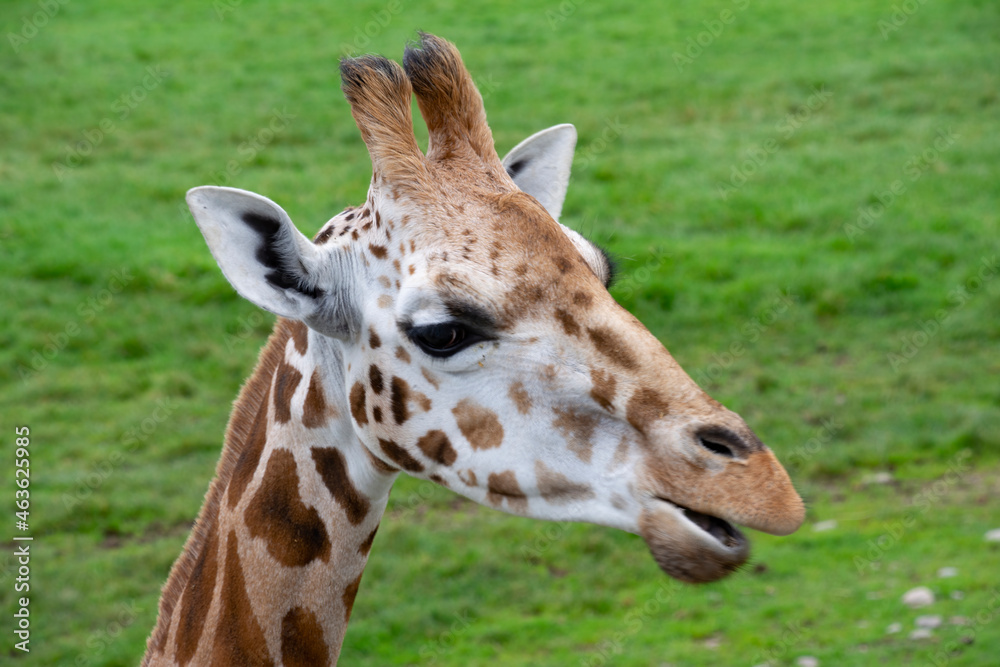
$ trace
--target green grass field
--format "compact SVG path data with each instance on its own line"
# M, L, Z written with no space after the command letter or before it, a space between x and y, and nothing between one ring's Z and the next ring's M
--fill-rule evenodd
M261 192L283 205L306 234L365 195L371 164L338 86L337 59L346 52L379 52L398 60L418 28L454 40L481 87L500 153L543 126L572 121L581 134L563 221L606 246L621 259L622 278L612 292L665 343L682 366L716 398L743 415L786 465L810 506L807 525L788 538L754 535L754 561L743 572L716 584L691 588L663 577L638 537L591 526L537 523L478 507L431 483L399 480L363 580L342 656L343 665L789 665L812 655L823 665L997 665L1000 661L1000 545L983 537L1000 522L1000 8L988 0L810 3L744 0L623 5L602 0L484 3L215 1L10 1L0 6L0 268L4 289L0 342L0 496L5 514L0 562L1 659L44 665L136 665L155 618L160 587L189 530L215 468L230 407L274 320L237 296L216 266L182 201L187 188L212 182ZM14 428L31 427L31 653L14 650ZM911 611L899 598L916 585L932 588L936 603ZM923 613L943 616L930 638L909 637Z

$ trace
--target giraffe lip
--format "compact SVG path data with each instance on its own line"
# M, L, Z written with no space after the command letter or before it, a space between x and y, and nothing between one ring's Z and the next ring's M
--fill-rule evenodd
M721 518L696 511L656 494L649 494L639 517L639 532L657 563L666 574L682 581L693 583L705 583L718 580L739 569L749 557L750 547L748 539L734 526Z
M661 496L656 496L657 500L670 504L680 510L685 519L712 537L723 546L730 549L738 549L747 545L747 539L741 531L727 521L716 516L698 512Z

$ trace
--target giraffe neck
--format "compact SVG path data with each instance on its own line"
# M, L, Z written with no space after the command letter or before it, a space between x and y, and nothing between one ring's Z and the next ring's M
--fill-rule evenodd
M279 320L254 373L241 392L231 417L222 458L194 529L163 590L157 625L150 639L144 664L287 664L334 664L338 658L355 595L397 471L372 457L353 432L337 343L316 334L299 322Z

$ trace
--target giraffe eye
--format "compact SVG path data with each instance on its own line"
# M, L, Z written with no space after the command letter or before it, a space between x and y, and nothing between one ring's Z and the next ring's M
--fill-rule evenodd
M484 339L484 337L468 329L465 325L455 322L443 323L412 328L410 332L410 337L423 351L432 356L443 357L450 356L470 345Z

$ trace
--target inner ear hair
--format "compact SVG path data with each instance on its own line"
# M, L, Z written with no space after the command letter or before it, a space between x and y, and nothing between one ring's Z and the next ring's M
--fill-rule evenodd
M304 281L307 271L300 260L295 260L298 265L294 270L287 266L287 258L296 256L293 237L277 218L252 211L242 213L241 220L261 236L261 243L256 253L256 259L271 270L265 277L269 283L281 289L291 289L313 298L321 298L325 293L320 289L309 285Z
M602 280L606 288L610 289L617 279L619 275L619 263L617 258L608 250L604 247L591 241L590 243L598 250L603 259L606 270L604 276L599 276Z

